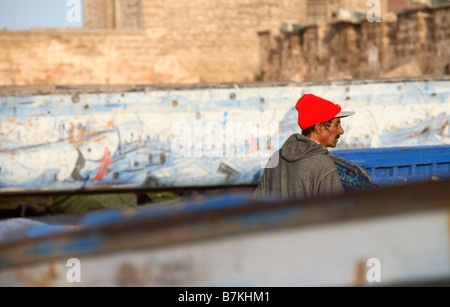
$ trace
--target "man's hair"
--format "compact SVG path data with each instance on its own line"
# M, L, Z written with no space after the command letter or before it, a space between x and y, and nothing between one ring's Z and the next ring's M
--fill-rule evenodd
M302 135L307 136L308 136L314 131L315 127L317 124L314 125L309 127L301 131ZM329 127L330 127L334 118L333 118L328 121L321 124L328 128Z

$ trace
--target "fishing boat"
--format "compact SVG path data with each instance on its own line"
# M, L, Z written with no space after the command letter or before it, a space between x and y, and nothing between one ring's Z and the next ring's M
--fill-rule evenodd
M450 285L450 269L448 255L448 215L450 211L450 180L433 182L419 182L305 200L279 202L251 198L246 195L231 194L165 205L91 212L81 216L54 219L22 220L9 220L0 224L0 232L8 237L0 245L0 286L139 286L188 287L328 286L365 286Z
M420 146L375 148L346 150L335 150L333 154L345 160L358 165L368 173L371 181L376 184L387 185L419 181L438 180L444 178L450 178L450 145L438 145L436 146Z
M214 186L255 185L260 179L263 167L271 155L294 133L299 133L298 114L293 104L305 93L315 93L340 104L343 108L356 111L356 115L343 119L345 134L335 150L351 150L396 147L412 147L449 145L449 77L433 77L368 80L353 80L277 83L254 83L166 86L139 85L98 87L72 86L68 88L46 86L44 92L37 87L2 87L0 99L0 124L3 132L0 142L0 193L26 193L79 191L108 192L112 189L186 188L186 184L199 187ZM349 188L368 185L367 174L376 179L384 170L382 164L360 169L337 160L345 157L336 156L335 160L344 183ZM407 168L398 167L396 172L402 176L411 176ZM187 178L169 178L173 174L181 174ZM80 103L74 103L72 98L80 96ZM446 165L436 164L437 168L446 169ZM424 167L418 166L417 171L424 172ZM43 103L48 112L41 112ZM377 158L377 163L386 163Z

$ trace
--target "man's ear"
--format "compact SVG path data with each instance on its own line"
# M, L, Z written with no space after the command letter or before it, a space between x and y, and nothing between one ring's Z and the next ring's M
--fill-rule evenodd
M321 129L322 131L321 127L322 129L322 124L319 123L315 125L314 128L314 132L319 135L321 134Z

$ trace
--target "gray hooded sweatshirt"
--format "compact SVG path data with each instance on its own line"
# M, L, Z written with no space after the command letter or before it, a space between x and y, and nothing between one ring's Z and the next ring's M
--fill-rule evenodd
M269 160L264 170L262 178L254 194L255 197L264 198L274 198L289 199L308 198L331 194L345 192L334 162L330 157L326 147L317 143L310 138L297 133L290 136L280 150L276 151Z

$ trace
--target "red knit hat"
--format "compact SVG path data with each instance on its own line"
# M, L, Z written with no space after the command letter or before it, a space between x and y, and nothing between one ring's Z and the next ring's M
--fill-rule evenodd
M339 105L325 99L319 97L312 94L305 94L297 101L296 108L298 112L298 123L301 129L303 130L314 125L318 123L323 123L328 121L335 117L345 117L353 114L356 112L348 111L341 111L341 107Z

